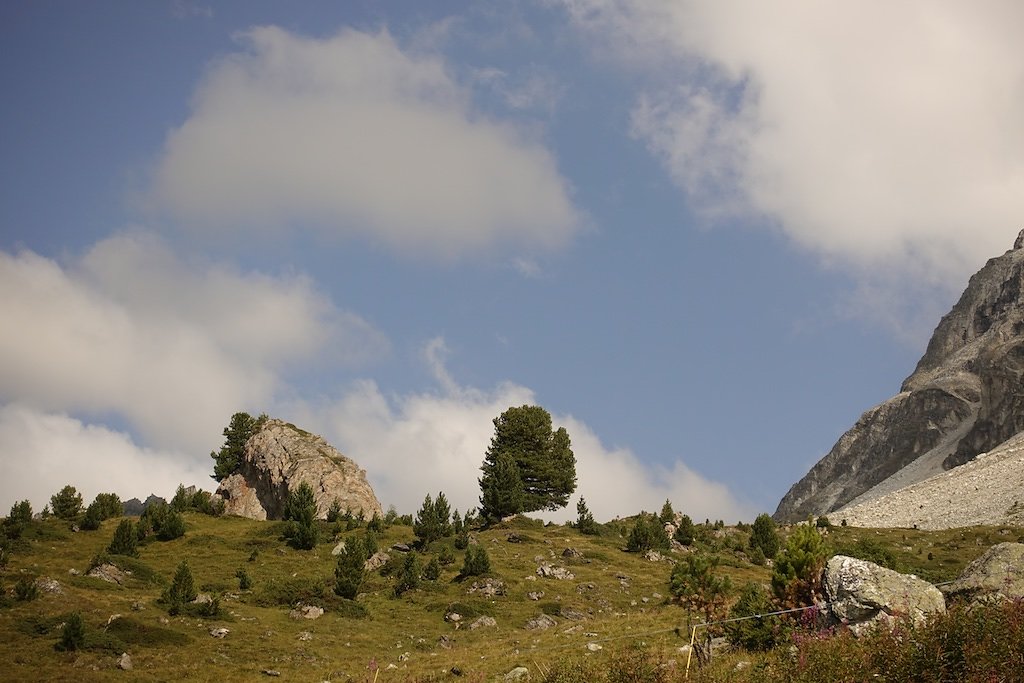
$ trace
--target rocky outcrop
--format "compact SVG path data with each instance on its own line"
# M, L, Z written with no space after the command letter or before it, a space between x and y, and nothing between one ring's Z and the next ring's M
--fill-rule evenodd
M879 625L889 628L900 618L909 618L915 623L920 623L926 619L928 614L945 611L945 602L942 594L935 586L912 575L905 575L867 561L837 554L828 561L824 575L824 586L828 602L829 615L834 621L848 626L855 635L859 635Z
M957 580L942 587L943 594L953 599L964 599L974 601L994 601L1024 599L1024 544L1007 542L998 544L990 548L981 556L968 565Z
M383 514L380 504L366 478L365 472L322 438L277 419L269 419L245 444L243 459L237 471L222 481L215 494L225 501L225 513L255 519L277 519L281 517L288 493L304 482L312 488L317 505L318 517L323 519L336 499L343 510L349 507L355 514L361 510L367 518Z
M1024 430L1024 245L1024 230L1011 251L989 261L971 280L957 304L940 322L913 374L904 381L899 394L868 411L802 479L792 486L778 506L774 517L780 521L798 521L810 515L826 514L852 502L861 502L909 485L969 461Z

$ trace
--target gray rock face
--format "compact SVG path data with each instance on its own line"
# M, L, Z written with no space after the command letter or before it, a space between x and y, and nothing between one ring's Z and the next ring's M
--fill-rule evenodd
M1006 542L998 544L988 549L984 554L968 565L956 581L943 587L944 594L952 598L976 601L1024 599L1024 544Z
M368 520L375 514L383 515L382 508L366 478L365 472L323 439L280 420L270 419L245 445L243 460L238 471L222 480L215 494L225 501L225 513L255 519L280 519L289 492L305 481L313 490L319 518L324 519L334 500L338 500L342 509L350 508L355 514L362 510Z
M957 304L940 322L913 374L905 380L898 395L869 410L841 437L828 454L786 493L774 515L778 521L792 522L833 511L856 500L860 502L913 483L966 462L1024 430L1024 248L1021 234L1012 250L990 261L972 278Z
M945 612L945 603L942 593L929 583L910 575L904 575L866 561L846 556L837 555L830 559L825 568L824 585L832 619L849 626L854 635L859 635L879 624L891 627L899 617L910 618L917 624L926 619L928 613Z

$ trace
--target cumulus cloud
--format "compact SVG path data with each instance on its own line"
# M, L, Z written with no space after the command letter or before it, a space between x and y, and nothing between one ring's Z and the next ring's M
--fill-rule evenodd
M99 492L115 492L124 500L134 497L144 498L151 493L168 497L179 483L211 489L208 463L199 463L180 452L154 450L140 447L126 435L101 426L87 425L65 414L44 412L23 405L10 404L0 406L0 445L4 453L4 476L0 481L0 508L6 512L15 501L30 499L35 511L40 511L54 493L67 484L75 485L87 505Z
M402 50L387 32L370 34L348 29L326 39L305 38L275 27L260 27L239 35L244 49L212 64L195 94L190 117L169 135L155 174L153 194L157 202L180 217L218 228L315 224L330 234L361 235L405 252L450 258L505 243L550 249L565 243L578 225L577 212L552 154L522 127L488 119L473 110L470 93L450 75L443 60L432 54Z
M510 407L539 402L529 388L508 381L488 390L458 385L443 366L444 340L435 338L425 348L425 359L437 377L441 391L387 397L377 384L367 380L354 385L336 402L318 405L298 404L285 408L298 420L311 425L367 470L369 478L384 506L394 504L401 512L415 512L426 495L444 491L454 507L462 511L479 505L479 468L493 432L493 419ZM577 460L578 494L587 498L588 506L600 521L659 508L666 498L695 518L750 519L755 511L737 498L724 485L706 479L679 461L669 468L644 463L626 448L607 448L589 426L571 416L555 415L553 422L568 429ZM575 497L568 508L545 516L560 521L575 518Z
M1020 224L1024 192L1024 52L1017 27L1024 25L1024 6L1015 2L910 2L884 5L857 3L652 3L639 0L564 0L575 23L606 45L625 63L658 74L633 108L632 132L656 154L693 203L713 216L736 213L766 217L800 245L868 276L898 268L906 280L958 290L985 259L1009 248Z
M256 273L241 273L221 264L185 263L155 238L142 234L114 236L97 244L85 254L63 265L29 251L13 254L0 251L0 289L11 294L0 299L0 403L18 402L44 413L65 413L121 423L156 448L190 453L194 458L204 458L229 415L240 409L258 409L267 404L280 382L279 375L285 367L317 358L317 362L364 362L369 350L386 351L387 340L358 316L338 310L302 276L272 277ZM0 441L5 460L21 457Z

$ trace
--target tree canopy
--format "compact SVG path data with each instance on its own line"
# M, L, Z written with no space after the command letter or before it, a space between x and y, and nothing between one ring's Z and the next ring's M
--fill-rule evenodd
M494 420L495 431L481 468L483 475L479 481L481 488L481 511L485 518L493 519L517 513L541 510L555 510L565 506L576 487L575 457L571 449L570 438L564 426L553 431L551 417L547 410L539 406L524 405L519 407L511 407ZM517 479L521 485L515 485L513 479Z
M254 418L246 412L238 412L233 415L228 426L224 428L223 433L225 440L219 451L211 451L210 455L215 461L214 473L211 477L218 481L221 481L236 471L241 464L244 452L244 446L251 436L256 433L268 417L264 415Z

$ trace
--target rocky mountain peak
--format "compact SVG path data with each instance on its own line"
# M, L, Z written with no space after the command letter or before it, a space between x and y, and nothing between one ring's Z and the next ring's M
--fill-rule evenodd
M795 521L813 514L823 514L852 503L860 503L910 485L968 461L1024 431L1024 229L1010 251L990 260L972 277L959 300L938 325L913 373L903 383L899 394L865 412L857 422L813 468L785 494L774 516L781 521Z
M304 482L310 485L317 503L318 517L323 518L336 499L343 510L349 508L355 513L362 511L367 518L384 512L362 469L321 437L278 419L268 419L245 444L243 458L238 470L222 481L215 494L225 501L226 513L256 519L280 519L289 492Z

